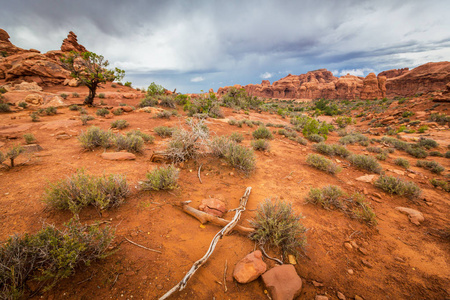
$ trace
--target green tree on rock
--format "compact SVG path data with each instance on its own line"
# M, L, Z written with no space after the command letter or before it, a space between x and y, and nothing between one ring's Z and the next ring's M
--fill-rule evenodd
M86 52L80 53L73 51L69 54L64 56L61 60L66 69L70 71L72 77L77 79L84 85L88 87L89 91L89 96L85 99L84 104L93 105L93 103L97 87L102 83L106 83L107 81L122 80L126 72L117 68L114 70L107 69L109 64L108 60L105 60L103 56L92 52Z

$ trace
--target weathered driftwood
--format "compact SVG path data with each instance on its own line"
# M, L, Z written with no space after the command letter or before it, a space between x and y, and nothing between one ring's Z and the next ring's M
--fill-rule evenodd
M166 299L171 296L174 292L183 290L186 286L187 282L193 275L207 260L212 254L218 242L223 236L228 234L236 225L240 218L242 212L245 211L247 202L251 191L251 187L248 187L243 195L240 200L240 205L236 211L235 215L230 223L229 223L216 234L213 239L206 254L200 259L194 263L190 270L189 270L181 281L159 299L160 300Z
M199 220L202 224L209 222L223 227L230 223L230 221L217 217L196 209L190 206L185 202L182 202L182 207L183 211ZM241 233L246 234L252 233L254 232L254 228L245 227L240 225L236 225L233 230L235 230Z

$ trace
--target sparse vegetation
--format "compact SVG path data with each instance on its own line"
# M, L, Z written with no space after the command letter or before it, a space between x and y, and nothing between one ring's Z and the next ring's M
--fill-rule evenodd
M368 202L366 202L363 195L358 193L355 193L352 198L352 200L356 205L356 207L352 209L351 213L353 217L354 217L359 220L366 223L370 226L374 226L377 224L376 215L372 208L370 206Z
M126 135L129 136L135 135L140 137L142 138L144 142L149 143L153 143L154 141L154 137L150 135L144 133L139 130L133 130L129 132L128 131Z
M144 107L153 107L157 105L158 104L158 100L156 98L152 97L146 96L146 98L142 99L139 104L139 107L143 108Z
M11 112L11 109L9 104L5 103L0 103L0 112L4 112L6 113Z
M135 153L141 153L143 150L144 142L143 138L138 135L126 135L128 136L120 135L116 135L114 139L114 143L117 148L118 151L124 150Z
M339 143L344 145L351 144L360 143L365 144L363 143L368 142L368 138L362 134L360 133L351 133L339 139Z
M237 143L241 143L244 139L244 136L241 134L237 132L233 132L230 136L230 139L235 142Z
M123 129L129 126L129 124L126 120L120 119L121 120L116 120L111 123L111 128L122 129Z
M430 182L435 188L438 187L442 188L445 192L450 192L450 184L448 182L434 178L430 180Z
M410 164L408 160L403 158L398 158L394 160L394 162L395 164L404 168L407 169L409 168Z
M270 145L268 141L264 139L259 139L251 141L251 145L254 150L261 151L269 151L270 147Z
M320 143L324 142L325 140L326 139L322 136L318 134L311 134L307 136L307 139L313 142Z
M321 206L326 209L336 208L338 209L342 208L343 205L339 198L344 194L342 190L337 186L333 185L329 185L322 188L311 188L309 192L307 199L306 197L306 202Z
M122 115L124 111L123 110L122 108L117 108L113 110L112 109L112 113L117 116L120 115Z
M423 147L427 149L435 148L438 147L438 143L435 140L423 138L419 140L418 145L418 146Z
M165 126L157 126L159 127L155 127L154 130L159 136L164 137L172 136L173 132L176 129Z
M78 111L79 109L78 105L74 104L72 105L70 105L69 108L70 111Z
M80 117L80 119L82 123L82 125L87 125L87 122L91 120L92 120L96 119L92 116L90 116L86 114L82 114Z
M169 165L169 166L157 168L151 172L146 174L146 180L139 182L140 186L142 190L170 190L176 188L179 175L179 170L173 165Z
M22 101L18 103L18 106L25 109L26 108L28 107L28 103L24 101Z
M72 95L73 98L77 98L80 97L78 93L77 92L73 92Z
M224 150L223 155L228 164L237 169L241 171L248 176L256 167L256 160L253 151L241 145L237 144L233 142L229 142Z
M378 173L379 173L383 170L377 160L373 157L372 156L364 155L352 154L354 155L349 156L348 159L352 164L358 168L366 170L371 172Z
M40 118L37 112L34 112L30 114L30 119L31 117L32 122L37 122L41 119Z
M340 116L336 118L335 121L337 124L339 128L345 128L349 125L356 123L352 118L353 117L348 117Z
M103 117L111 113L110 112L108 109L104 108L101 108L97 110L96 113L97 116L101 116Z
M78 137L78 139L84 148L89 149L87 150L92 150L98 147L109 148L113 146L113 136L111 132L102 130L98 127L92 126L86 132L82 132Z
M171 112L167 110L162 110L164 111L161 111L156 114L156 118L164 118L171 119L169 118L173 115L172 114Z
M342 157L348 157L351 153L346 147L341 145L335 144L326 144L323 142L313 145L313 148L320 153L330 156L334 156L336 155Z
M436 174L441 174L444 170L445 172L445 168L437 162L435 161L418 160L416 163L416 166L426 169Z
M31 133L28 133L23 135L24 138L26 143L28 144L32 144L36 142L36 140L35 136Z
M307 157L306 162L311 166L323 171L333 174L335 174L341 171L341 168L330 160L320 155L316 154L309 154Z
M105 94L103 93L99 93L98 96L98 98L103 99L105 99Z
M272 139L273 137L273 136L269 129L268 129L264 126L262 125L252 133L253 138L256 139Z
M251 221L251 225L255 228L255 232L250 235L251 239L258 242L261 245L266 245L270 247L275 247L281 250L285 258L289 254L297 255L299 249L300 249L306 245L305 228L299 221L302 219L302 215L297 215L293 210L291 204L280 200L273 201L270 199L265 199L257 208L255 219Z
M61 98L65 99L69 96L67 94L63 93L61 93L60 96Z
M421 192L420 188L414 183L409 181L405 181L399 178L391 176L386 175L382 175L374 182L375 186L390 194L396 194L401 196L405 196L411 199L417 198L420 196Z
M77 170L77 173L66 179L54 183L50 183L49 187L44 192L43 201L53 208L61 210L69 210L75 214L88 205L92 205L101 210L119 206L124 200L130 192L128 185L124 176L120 175L113 175L96 177L96 176L85 174L84 170Z
M17 157L25 151L25 150L22 146L18 145L13 145L6 153L5 158L10 160L10 168L14 168L15 167L15 163L14 162Z
M297 137L296 141L298 141L296 142L302 145L305 146L307 145L307 140L305 138L301 137Z

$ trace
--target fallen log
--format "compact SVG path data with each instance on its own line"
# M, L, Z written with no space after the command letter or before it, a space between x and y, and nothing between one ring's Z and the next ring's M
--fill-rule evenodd
M182 202L182 210L188 214L196 218L197 219L203 224L210 222L210 223L224 227L230 223L230 221L217 217L196 209L190 206L186 202ZM240 225L236 225L233 230L235 230L241 233L246 234L253 233L255 229L253 228L245 227Z
M236 225L240 218L242 212L245 211L247 202L251 191L251 187L248 187L243 195L240 200L240 206L236 210L235 215L230 223L229 223L216 234L213 239L206 254L200 259L196 261L181 281L159 299L160 300L166 299L171 296L174 292L183 290L186 286L187 282L193 275L208 259L212 254L218 242L221 238L229 233Z

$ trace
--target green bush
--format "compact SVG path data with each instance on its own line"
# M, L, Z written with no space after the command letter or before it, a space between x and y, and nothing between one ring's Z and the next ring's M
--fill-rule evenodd
M31 133L28 133L23 135L24 138L26 143L28 144L32 144L36 142L36 140L35 136Z
M241 143L244 139L244 136L241 134L237 132L233 132L230 136L230 139L235 142L237 143Z
M262 125L263 126L259 126L252 134L254 139L272 139L273 137L273 136L269 129Z
M153 107L157 105L158 104L158 100L156 98L152 97L146 96L146 98L142 99L139 104L139 107L143 108L144 107Z
M45 191L43 201L53 208L63 210L69 210L75 214L88 205L92 205L101 210L107 209L118 206L123 203L130 191L124 176L112 174L107 177L105 175L98 177L91 175L85 174L84 170L77 170L77 173L66 179L54 183L50 183L49 187Z
M154 137L150 135L144 133L139 130L134 130L126 133L127 136L134 136L132 135L138 136L142 138L144 142L153 143L154 141Z
M316 154L309 154L307 157L306 162L311 166L323 171L333 174L335 174L341 171L341 168L330 160L320 155Z
M383 150L383 152L376 155L375 157L377 160L384 161L388 158L388 156L387 152L384 152Z
M407 153L414 157L419 158L426 158L428 155L428 153L423 149L419 147L409 146L406 150Z
M340 197L344 194L342 190L337 186L333 185L329 185L322 188L311 188L307 197L306 200L307 203L311 203L315 205L319 205L326 209L335 208L339 209L343 207Z
M409 111L405 111L402 113L402 117L404 118L408 118L414 115L416 113Z
M429 120L435 122L436 122L441 125L444 125L450 122L450 116L448 116L445 114L434 113L430 115Z
M375 226L377 224L376 215L372 208L370 207L369 203L366 202L363 195L357 193L353 195L353 201L356 203L357 207L353 209L352 210L351 212L353 217L361 221L366 223L371 226Z
M0 103L0 112L11 112L11 109L9 104L5 103Z
M77 92L73 92L72 95L73 98L77 98L80 97L78 93Z
M82 123L82 125L87 125L87 122L91 120L92 120L96 119L92 116L86 115L88 114L84 114L80 116L80 119Z
M103 93L99 93L98 96L98 98L103 99L105 98L105 94Z
M177 183L179 176L179 170L173 165L168 165L170 166L157 168L151 172L146 174L146 180L139 182L140 186L142 190L169 190L173 189L177 187Z
M100 116L104 116L103 117L109 114L111 112L107 109L105 108L101 108L96 111L96 115Z
M358 168L366 170L372 172L376 173L380 173L382 170L381 166L375 158L371 156L364 155L352 154L348 159L352 164Z
M117 135L114 139L114 143L117 148L118 151L125 150L128 152L138 153L142 153L144 144L144 140L139 136L137 135L123 136L125 135Z
M313 142L320 143L325 141L325 138L322 136L318 134L311 134L307 136L307 139Z
M169 118L173 115L172 114L170 111L164 110L159 112L156 115L157 118L164 118L171 119Z
M307 140L305 138L301 137L297 137L296 141L298 141L296 142L302 145L305 146L307 145Z
M440 153L442 152L436 151L431 151L430 153L429 151L429 156L440 157L444 157L444 154Z
M382 175L374 182L375 186L383 190L388 193L392 194L396 194L401 196L405 196L411 199L420 197L421 192L420 188L415 184L413 182L407 181L402 180L402 179L391 176Z
M2 156L1 159L2 160L0 163L3 163L4 160L9 159L10 161L10 168L14 168L15 165L14 162L17 157L24 152L25 152L25 150L22 146L18 145L13 145L6 153L6 155L1 154L0 156Z
M248 176L256 167L256 160L254 154L252 150L240 145L233 143L229 143L224 153L224 157L228 164L237 169L241 171Z
M416 166L419 167L424 168L431 171L432 173L441 174L444 170L445 172L445 168L437 162L433 161L418 160L416 163Z
M342 157L348 157L351 153L346 147L341 145L335 144L325 144L324 142L320 142L320 143L313 145L313 148L320 153L330 156L332 156L336 155Z
M155 127L154 130L159 136L164 137L172 136L173 132L174 132L174 128L166 127L168 126L157 126L159 127Z
M368 138L362 134L360 133L351 133L339 139L339 143L345 145L349 144L362 143L368 142Z
M407 169L409 168L410 164L408 160L403 158L398 158L394 160L394 162L395 164L404 168Z
M79 109L78 105L74 104L72 105L70 105L69 108L70 111L78 111Z
M419 146L428 149L434 148L438 147L438 143L434 140L431 139L421 138L418 143Z
M383 151L384 150L380 147L370 146L365 149L368 151L374 153L382 153Z
M420 133L424 133L427 129L428 131L428 126L426 125L422 125L424 126L419 127L418 132Z
M129 124L126 120L120 119L121 120L116 120L111 123L111 128L122 129L123 129L129 126Z
M152 96L159 95L163 95L165 92L165 88L163 86L159 85L154 82L152 82L147 89L147 95Z
M441 187L444 191L449 192L450 192L450 185L446 182L445 181L433 178L433 179L430 180L430 183L435 187Z
M84 148L92 150L98 147L109 148L113 145L113 136L111 132L102 130L98 127L92 126L86 132L82 132L78 137L78 139Z
M112 109L112 113L117 116L120 115L122 115L124 111L123 110L122 108L117 108L113 110Z
M69 96L67 94L63 93L61 93L60 96L61 98L65 99Z
M269 151L270 149L270 145L268 141L264 139L259 139L251 141L251 145L254 150L259 151Z
M30 114L30 119L31 117L32 122L37 122L41 119L40 118L37 112L34 112Z
M159 106L160 105L164 107L172 108L176 108L176 104L174 100L169 96L164 96L160 98Z
M270 199L266 199L261 203L259 204L257 210L255 218L251 221L251 225L256 229L250 236L251 239L257 242L261 245L266 245L280 249L286 258L290 253L297 255L299 249L303 248L306 244L305 227L299 222L303 216L295 214L290 203L278 200L274 202Z
M21 102L19 102L18 105L20 107L24 108L24 109L28 107L28 103L23 101Z
M132 88L130 87L132 87L132 83L128 81L126 82L125 82L124 86Z
M450 151L447 151L444 155L445 158L450 158Z
M335 121L337 124L339 128L344 128L356 122L350 117L338 116Z
M46 291L55 286L61 279L69 277L74 274L76 269L84 265L88 267L92 261L104 258L111 254L108 250L114 237L114 230L108 226L101 228L97 225L83 225L77 220L72 219L64 225L66 229L60 230L51 225L47 225L35 234L26 234L22 236L13 235L0 247L0 299L14 299L31 298L29 286L30 281L35 281L33 295L42 289Z

